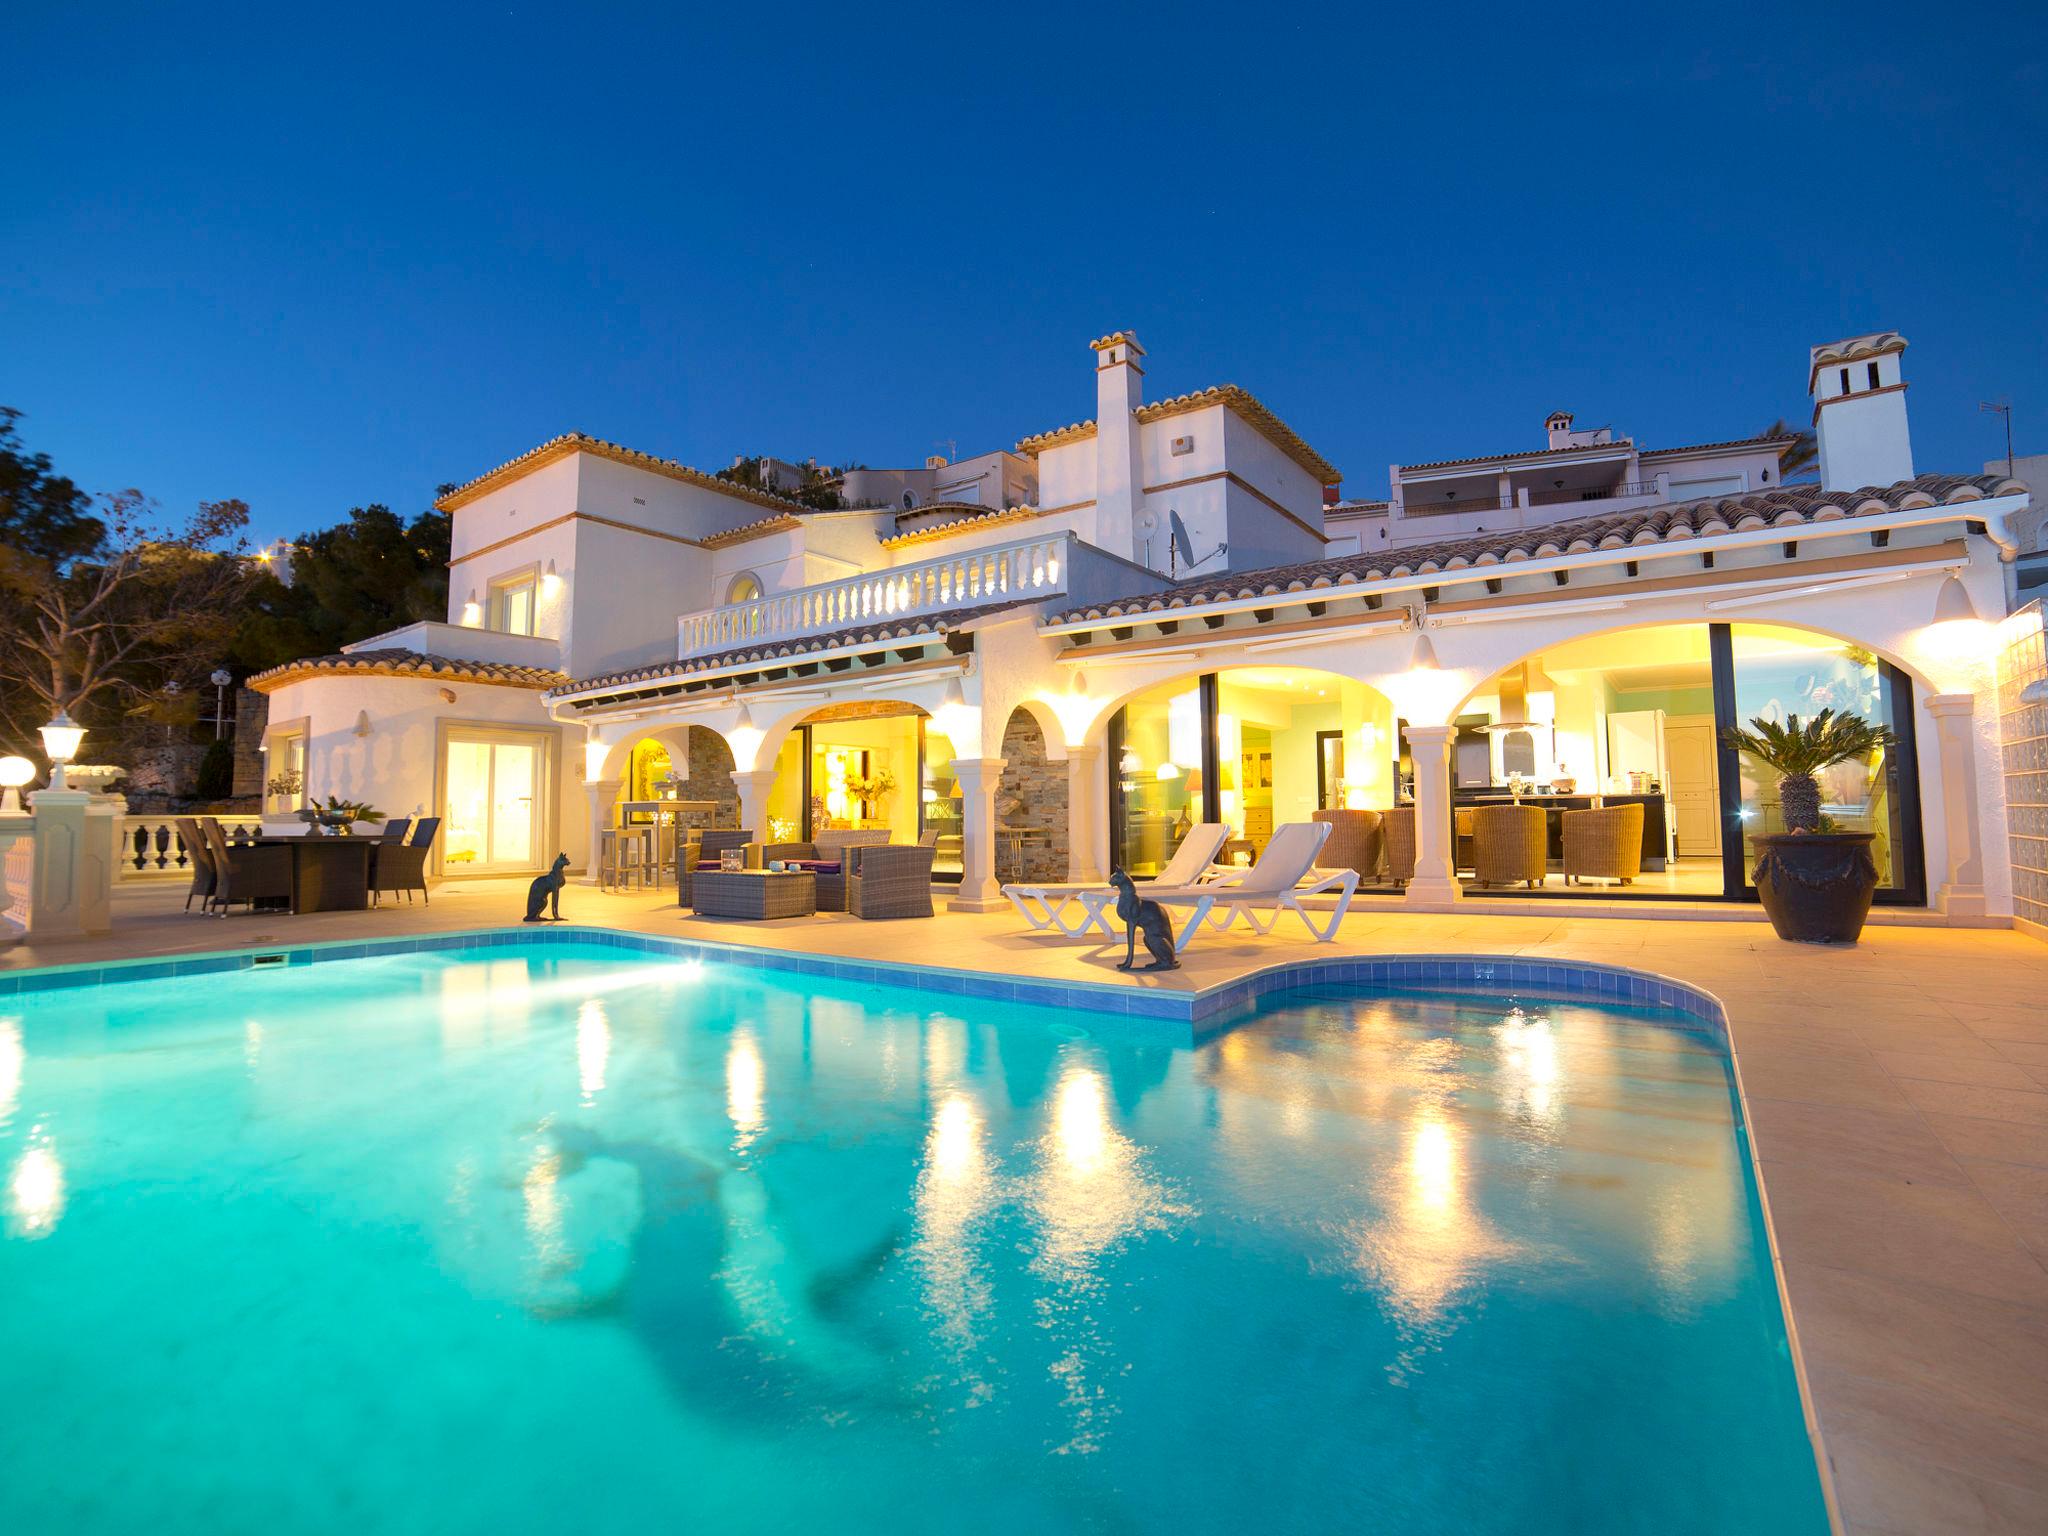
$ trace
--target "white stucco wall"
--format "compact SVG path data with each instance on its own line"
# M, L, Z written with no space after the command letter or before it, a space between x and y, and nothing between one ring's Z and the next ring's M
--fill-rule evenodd
M321 675L289 684L270 693L267 740L304 722L308 730L306 798L337 797L364 801L392 816L444 815L438 800L439 742L443 723L544 729L554 741L543 838L580 868L587 854L586 821L579 778L580 752L565 751L563 731L548 716L536 690L386 676ZM360 717L367 715L368 734L356 734ZM455 695L452 702L443 697L444 688Z

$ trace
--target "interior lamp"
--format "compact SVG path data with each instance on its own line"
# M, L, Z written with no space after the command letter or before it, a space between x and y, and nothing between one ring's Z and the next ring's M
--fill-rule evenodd
M18 792L35 778L37 770L32 760L21 756L0 757L0 814L20 814L22 810Z
M66 788L63 768L75 758L86 733L84 728L71 719L66 711L61 708L51 721L40 728L45 753L52 763L51 790L62 790Z

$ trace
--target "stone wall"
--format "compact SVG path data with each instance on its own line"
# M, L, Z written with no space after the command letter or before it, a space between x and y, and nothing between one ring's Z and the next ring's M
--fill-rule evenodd
M1043 733L1036 720L1025 709L1014 710L1004 733L1002 752L1005 763L996 796L996 819L999 826L1031 828L1050 835L1027 839L1022 848L1022 875L1015 873L1018 861L1006 839L998 839L997 864L1001 880L1064 881L1068 867L1068 791L1066 763L1048 761Z
M261 796L263 792L263 761L260 749L267 725L268 701L266 696L247 688L240 688L235 696L233 793L236 797Z
M738 826L739 797L733 781L733 758L728 744L719 733L703 726L690 726L688 742L688 775L679 794L682 799L714 801L719 805L715 817L707 824L728 828ZM707 820L701 815L693 815L689 821L702 824Z

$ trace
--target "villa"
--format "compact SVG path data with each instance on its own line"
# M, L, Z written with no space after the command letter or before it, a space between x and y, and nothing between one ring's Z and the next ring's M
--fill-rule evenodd
M560 851L590 879L603 836L666 788L718 824L796 842L832 825L930 842L954 910L992 910L1002 881L1156 873L1191 824L1227 823L1234 858L1254 857L1275 828L1322 808L1372 810L1380 824L1362 891L1427 910L1460 900L1482 873L1469 812L1510 798L1547 808L1551 844L1486 886L1497 897L1585 895L1590 877L1558 857L1556 816L1595 805L1642 805L1641 852L1600 896L1638 902L1751 900L1749 837L1780 829L1774 786L1717 741L1720 725L1835 707L1892 728L1894 748L1835 771L1826 789L1838 826L1875 833L1881 903L1999 925L2014 915L1995 714L1984 680L2028 492L2001 475L1916 475L1908 437L1903 336L1885 331L1812 348L1808 364L1821 482L1782 484L1788 436L1659 449L1552 414L1538 449L1393 468L1385 502L1344 501L1338 471L1258 397L1232 384L1148 401L1145 348L1120 331L1093 342L1094 418L1023 436L1012 450L912 471L850 471L831 482L860 508L829 510L572 432L455 488L449 614L265 672L269 770L299 769L293 797L336 795L445 821L429 873L442 879L540 872ZM763 485L793 485L799 473L770 459Z

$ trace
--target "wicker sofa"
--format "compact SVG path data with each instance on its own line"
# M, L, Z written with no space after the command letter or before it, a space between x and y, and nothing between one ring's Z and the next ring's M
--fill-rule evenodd
M809 871L815 878L817 911L848 911L849 849L887 845L889 834L885 829L830 829L818 831L811 841L770 844L763 849L763 863L780 861Z
M1568 885L1584 879L1614 879L1627 886L1641 873L1645 808L1640 802L1565 812L1562 817L1562 853L1564 877Z
M870 920L933 916L931 882L936 846L883 844L847 848L846 910L860 918Z
M692 877L699 868L719 868L723 852L734 849L742 849L754 840L752 832L744 829L706 829L683 845L677 854L676 867L679 906L693 907Z

